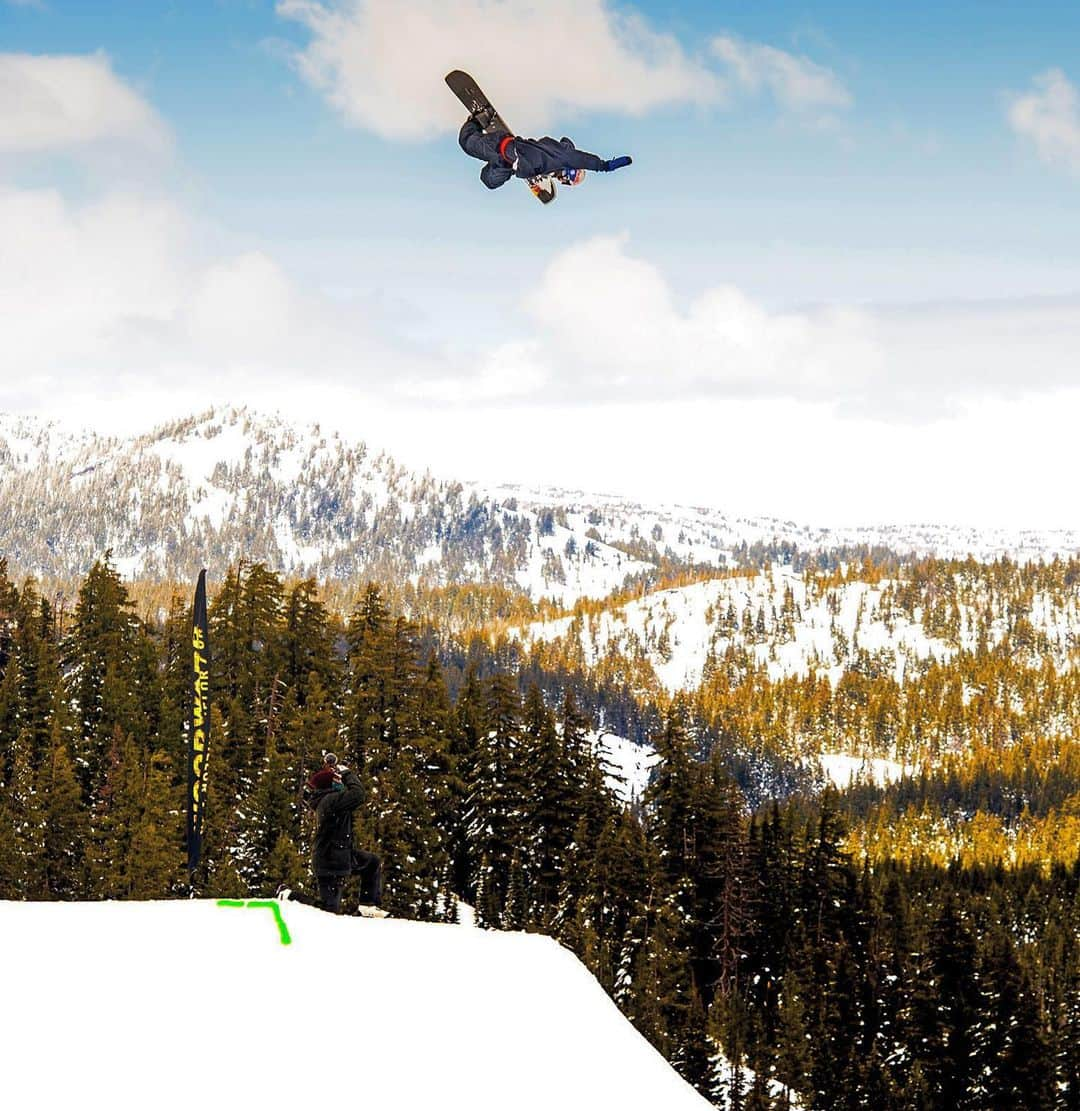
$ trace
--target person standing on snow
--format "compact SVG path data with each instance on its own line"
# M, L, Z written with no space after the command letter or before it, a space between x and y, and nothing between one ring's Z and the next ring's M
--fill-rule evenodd
M346 879L354 873L361 876L361 912L376 916L384 916L383 912L375 913L381 900L381 861L377 855L356 850L353 844L353 817L363 800L363 789L355 771L339 766L335 754L326 753L324 766L306 782L310 795L307 801L316 814L316 829L313 847L313 865L319 889L318 899L295 892L286 887L279 888L278 897L320 907L333 913L340 913L342 892Z
M489 189L498 188L515 175L526 180L550 175L562 185L580 185L586 171L609 172L633 164L629 155L606 161L593 154L578 150L569 138L556 140L550 137L527 139L498 130L485 134L481 124L474 116L469 116L460 130L459 144L465 153L486 163L480 174L481 181Z

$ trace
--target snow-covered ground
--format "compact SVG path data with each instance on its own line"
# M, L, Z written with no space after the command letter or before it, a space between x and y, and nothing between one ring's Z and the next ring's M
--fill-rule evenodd
M912 775L916 771L914 767L886 759L855 756L842 753L823 753L818 758L823 774L830 783L840 789L845 789L856 783L871 783L880 787L899 780L906 775Z
M836 683L863 653L885 661L898 682L903 682L908 668L929 659L948 660L961 648L974 649L977 638L973 606L960 603L958 636L954 643L928 634L919 608L911 618L888 599L897 584L887 579L875 584L856 580L825 588L788 568L776 568L766 573L733 575L648 593L619 606L527 625L514 633L525 643L564 641L571 655L590 667L610 654L647 661L661 686L670 692L695 688L701 683L710 655L719 658L730 645L745 648L773 679L817 673ZM1074 592L1058 599L1036 592L1030 603L1030 621L1037 631L1045 633L1056 664L1067 667L1074 660L1080 619L1080 595ZM997 643L1007 635L1007 621L1001 618L989 631L989 643Z
M640 800L648 784L650 772L660 758L651 745L637 743L629 739L606 732L592 734L590 739L604 769L607 785L618 798L627 803Z
M283 944L273 909L263 906L221 907L211 900L143 903L0 903L4 993L0 1016L5 1106L13 1108L78 1107L202 1111L259 1105L301 1108L326 1101L357 1108L522 1111L587 1108L662 1111L709 1107L628 1022L575 957L548 937L399 921L338 917L296 904L279 904L291 943Z

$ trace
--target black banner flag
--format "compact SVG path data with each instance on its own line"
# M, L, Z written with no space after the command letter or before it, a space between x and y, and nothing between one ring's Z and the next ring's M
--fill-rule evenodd
M194 873L200 857L206 762L210 735L209 673L210 661L206 593L206 571L202 570L199 577L194 600L192 630L192 709L189 735L187 844L189 873Z

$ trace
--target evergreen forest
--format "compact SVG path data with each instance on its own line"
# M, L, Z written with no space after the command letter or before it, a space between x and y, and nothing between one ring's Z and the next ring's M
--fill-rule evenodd
M212 724L201 864L189 878L184 844L191 590L125 582L105 557L65 596L0 568L0 898L38 900L186 898L271 896L280 883L310 890L311 816L302 787L329 749L360 775L366 797L355 824L358 844L383 856L387 910L400 917L452 923L466 903L482 928L547 932L576 953L635 1026L705 1095L722 1108L1080 1109L1080 689L1066 659L1050 650L1018 601L1006 637L961 642L947 588L958 568L923 564L902 580L892 599L957 637L957 652L914 670L902 682L874 654L853 652L841 679L771 676L744 644L719 645L697 690L667 693L631 658L588 661L559 642L530 645L507 632L531 605L503 588L461 587L420 596L397 584L368 582L355 589L281 576L261 563L233 565L213 585L210 608ZM816 779L799 756L810 742L903 757L914 770L889 784L859 780L841 791ZM598 733L606 731L650 743L658 758L645 794L626 802L612 787ZM1018 568L989 568L1007 608L1026 580ZM750 618L746 637L770 636L785 620L782 612Z

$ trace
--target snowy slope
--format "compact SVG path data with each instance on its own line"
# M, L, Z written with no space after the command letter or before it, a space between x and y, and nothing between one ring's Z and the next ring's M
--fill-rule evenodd
M605 772L605 780L610 790L624 803L633 803L641 800L648 785L651 771L660 758L650 744L639 744L632 740L605 731L590 734L590 741Z
M814 672L835 682L866 653L901 683L908 670L931 658L944 662L961 650L976 648L977 611L988 603L985 592L973 589L957 604L958 634L952 641L928 634L922 605L908 615L896 605L896 582L886 579L873 584L858 580L825 586L820 578L777 567L766 573L734 575L644 594L631 601L589 613L529 624L514 633L525 643L562 641L569 655L591 667L609 653L648 662L659 685L671 692L698 687L710 661L732 646L746 650L774 679ZM1045 634L1048 654L1057 667L1075 666L1080 659L1080 588L1056 598L1036 592L1030 600L1028 618L1037 632ZM993 647L1007 636L1008 623L1003 614L988 630L987 643Z
M643 539L654 543L660 553L702 564L732 563L733 550L743 545L791 545L806 553L851 548L886 548L898 554L963 559L969 555L983 563L1006 556L1020 562L1065 558L1080 551L1080 529L1030 529L962 526L932 522L879 525L823 525L762 516L750 517L726 513L718 506L692 506L673 501L657 505L637 502L630 498L555 487L484 484L483 488L489 496L514 499L524 508L558 505L564 507L570 520L593 518L605 540Z
M545 1111L591 1107L671 1111L709 1106L630 1025L576 958L549 938L428 924L337 917L297 904L280 905L292 943L283 945L270 908L220 906L210 901L143 903L0 903L0 930L5 956L0 1031L5 1060L4 1103L12 1108L105 1106L115 1111L150 1108L213 1111L256 1105L301 1108L318 1101L362 1108Z
M243 409L226 408L179 420L127 441L65 434L52 425L0 415L0 550L14 570L45 576L79 577L108 549L122 573L153 578L187 578L202 565L223 567L241 558L284 572L328 578L406 579L436 586L452 583L493 582L519 588L532 596L571 601L585 595L603 596L655 564L588 536L585 523L567 524L561 510L522 508L472 487L407 470L389 456L315 425L301 426Z
M803 555L850 546L884 546L901 553L1040 559L1080 552L1080 532L981 530L929 525L833 529L774 519L734 517L715 507L641 504L630 499L573 491L500 485L497 472L468 483L410 471L385 453L372 453L362 441L315 424L301 425L246 409L223 408L174 421L124 441L64 430L53 424L0 414L0 550L14 569L46 576L79 577L108 548L124 573L166 579L188 577L201 566L226 565L242 557L282 571L328 578L391 578L428 584L496 582L568 604L581 597L600 598L660 566L730 567L759 561L782 545ZM755 555L746 546L762 545Z

